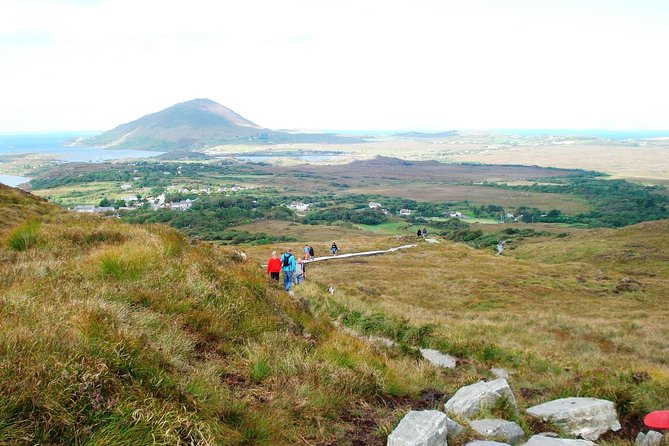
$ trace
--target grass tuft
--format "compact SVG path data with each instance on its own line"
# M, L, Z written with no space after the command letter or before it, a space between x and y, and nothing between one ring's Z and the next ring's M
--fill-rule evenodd
M27 222L15 228L9 235L7 242L9 248L15 251L24 251L36 245L39 240L39 234L40 224L36 222Z

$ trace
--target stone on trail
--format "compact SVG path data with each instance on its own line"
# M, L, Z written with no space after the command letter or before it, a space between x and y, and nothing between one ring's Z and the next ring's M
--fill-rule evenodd
M636 438L635 442L635 446L661 446L663 439L663 435L656 431L651 430L646 433L639 432Z
M464 445L467 446L512 446L507 443L500 442L487 440L475 440L469 442Z
M522 428L517 423L500 419L484 419L482 420L474 420L469 423L472 429L480 434L486 439L502 441L506 443L515 444L519 442L524 438L525 434Z
M613 402L601 399L577 397L570 397L547 402L527 409L527 413L532 416L552 423L561 428L566 432L572 435L593 441L598 439L600 435L610 430L616 431L621 429Z
M545 436L539 435L534 435L525 443L521 446L596 446L595 443L587 440L569 439L565 439Z
M445 354L433 349L425 349L421 348L420 351L422 357L434 365L440 367L448 368L452 369L456 367L457 363L457 358L447 354Z
M444 408L447 413L452 413L467 418L472 418L484 411L493 408L504 399L514 411L517 412L517 405L513 393L506 380L502 379L499 379L487 382L481 381L471 385L460 388L451 399L446 402Z
M440 411L432 410L425 411L411 411L402 419L398 425L388 437L387 442L387 446L447 446L447 432L446 415Z

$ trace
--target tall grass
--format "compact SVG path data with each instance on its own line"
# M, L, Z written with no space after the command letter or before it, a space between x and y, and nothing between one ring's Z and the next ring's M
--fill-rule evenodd
M10 232L7 241L7 246L14 251L24 251L36 245L39 240L39 236L40 224L37 222L27 222L20 225Z

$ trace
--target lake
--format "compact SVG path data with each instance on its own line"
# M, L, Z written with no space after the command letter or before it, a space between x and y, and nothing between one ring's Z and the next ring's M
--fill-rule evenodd
M13 175L0 174L0 183L4 184L8 186L16 187L20 184L25 183L31 180L31 178Z
M155 157L165 152L127 149L107 149L99 147L74 146L68 146L68 142L77 137L86 136L92 136L92 134L84 132L75 133L69 132L60 132L58 133L18 134L13 135L5 134L0 134L0 156L7 155L30 154L41 154L53 156L56 160L67 162L98 162L123 159L137 159Z

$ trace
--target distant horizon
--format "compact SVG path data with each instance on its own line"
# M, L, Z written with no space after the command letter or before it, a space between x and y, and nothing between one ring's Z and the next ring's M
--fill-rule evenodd
M437 130L415 129L369 129L365 130L353 129L316 129L299 128L295 129L267 129L274 131L296 131L314 133L320 133L362 136L366 135L373 136L377 135L388 136L405 133L436 134L445 132L480 133L496 134L513 136L514 135L526 137L531 136L553 136L596 137L604 139L647 139L669 137L669 130L655 129L615 129L593 128L480 128L458 129L453 128ZM45 130L18 132L0 132L0 137L8 137L60 135L67 138L72 138L82 136L96 136L111 129L104 130Z

